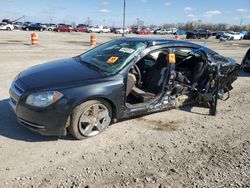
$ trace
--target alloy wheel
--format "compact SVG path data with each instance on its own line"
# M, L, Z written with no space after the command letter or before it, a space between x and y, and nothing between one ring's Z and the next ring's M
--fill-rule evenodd
M83 136L87 137L91 137L96 135L104 131L109 125L111 121L111 119L109 113L109 112L106 106L102 104L94 104L90 106L82 113L82 114L79 119L78 126L80 132Z

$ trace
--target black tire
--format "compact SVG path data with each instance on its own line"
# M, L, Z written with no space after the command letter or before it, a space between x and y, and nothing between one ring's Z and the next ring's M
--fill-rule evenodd
M91 137L93 136L86 136L81 133L80 128L81 125L79 125L81 117L87 109L94 105L102 105L106 107L107 108L110 119L110 121L107 127L106 127L101 131L97 134L96 135L100 134L102 132L110 125L112 117L112 109L109 103L104 100L89 100L91 101L87 101L81 104L75 108L71 117L71 123L69 127L69 131L73 137L79 140L80 140Z
M49 27L48 31L52 31L51 27L50 29Z
M29 28L24 29L27 31L29 31Z
M12 29L9 27L7 27L6 30L10 31Z

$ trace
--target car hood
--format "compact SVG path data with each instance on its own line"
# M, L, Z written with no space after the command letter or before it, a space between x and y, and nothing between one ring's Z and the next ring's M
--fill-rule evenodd
M97 71L86 64L82 63L81 62L79 58L68 58L70 59L66 59L58 60L43 64L34 66L20 73L18 77L24 84L30 88L56 87L64 86L68 84L94 79L100 78L104 75Z

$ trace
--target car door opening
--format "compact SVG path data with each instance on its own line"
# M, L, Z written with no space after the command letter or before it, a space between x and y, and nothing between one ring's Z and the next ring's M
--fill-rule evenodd
M166 73L169 66L168 60L168 52L165 48L164 50L159 50L152 52L148 54L140 60L130 69L127 77L126 98L126 103L132 105L151 102L159 96L163 90L163 85L166 77Z

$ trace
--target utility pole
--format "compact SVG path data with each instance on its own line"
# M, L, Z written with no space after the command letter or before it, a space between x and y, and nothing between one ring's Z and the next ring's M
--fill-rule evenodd
M241 18L239 26L241 27L243 20L242 18Z
M124 0L123 7L123 31L122 35L124 38L125 34L125 14L126 4L126 0Z

